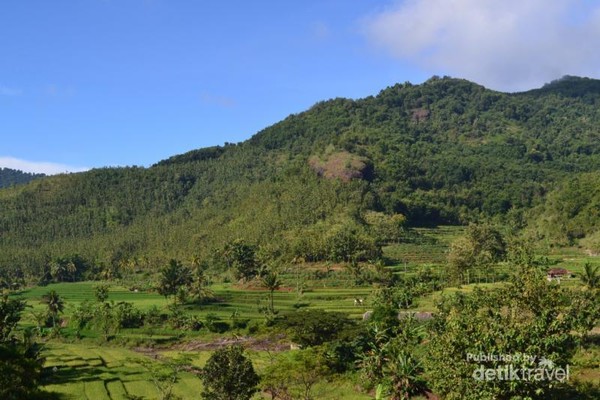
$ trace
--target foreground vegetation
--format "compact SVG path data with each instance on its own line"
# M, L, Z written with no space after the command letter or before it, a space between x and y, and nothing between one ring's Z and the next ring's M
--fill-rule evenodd
M594 399L599 397L599 265L598 216L600 151L598 137L600 82L571 76L531 92L504 95L462 80L435 77L421 85L401 84L362 100L337 99L322 103L262 131L244 143L197 150L165 160L150 168L106 168L79 174L44 177L0 192L0 398L212 399L400 399L439 396L450 399ZM508 366L534 372L536 379L497 378ZM482 354L511 358L477 358Z
M485 264L487 268L500 269L507 277L495 282L459 283L449 271L453 271L449 250L469 237L466 229L443 228L420 231L424 243L391 245L383 251L388 257L412 254L412 259L364 275L381 275L370 284L357 282L351 268L303 265L301 270L314 269L301 277L301 286L293 269L278 275L279 287L272 293L260 277L234 282L214 282L206 285L203 298L179 297L175 294L160 295L158 288L172 264L165 265L161 273L149 277L154 283L151 289L133 289L130 279L52 284L20 290L10 298L24 298L32 308L22 312L21 329L35 333L45 359L39 380L48 397L121 399L136 398L195 398L206 389L203 379L208 362L216 351L244 347L241 356L249 360L260 381L242 390L253 398L306 399L374 399L423 398L432 392L445 398L595 398L600 390L598 333L596 328L599 312L597 289L586 287L584 269L592 259L579 250L564 249L562 253L533 258L534 264ZM479 364L466 360L466 354L482 352L504 354L529 353L550 358L556 367L570 365L569 382L537 382L521 385L479 382L470 376ZM543 271L550 267L538 264L544 258L549 266L567 266L576 276L558 283L546 281ZM432 265L429 251L437 246L449 260ZM63 305L53 318L48 293L55 293ZM409 317L410 312L434 311L433 320ZM423 260L414 255L415 246L422 246ZM212 374L227 376L227 372L212 368ZM208 391L205 398L221 398ZM344 288L336 285L345 276ZM409 314L398 320L398 311ZM362 320L367 310L371 318Z

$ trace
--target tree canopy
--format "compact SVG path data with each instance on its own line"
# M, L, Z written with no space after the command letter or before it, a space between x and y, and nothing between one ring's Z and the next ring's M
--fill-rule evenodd
M498 93L462 79L433 78L420 85L396 84L362 100L336 99L317 103L307 111L289 116L241 143L196 150L161 161L151 167L102 168L80 173L46 177L0 191L0 266L28 268L28 272L56 280L88 279L105 272L112 276L123 265L135 259L154 266L196 255L206 259L238 239L249 246L269 246L277 256L318 260L350 260L377 256L377 245L397 240L405 226L439 223L466 223L486 217L501 218L534 209L543 217L539 231L557 240L576 240L596 234L595 224L582 218L597 202L596 170L600 167L600 118L598 81L571 77L536 91L512 94ZM55 262L66 257L85 261L69 272L54 268L68 266ZM330 238L329 247L316 246Z

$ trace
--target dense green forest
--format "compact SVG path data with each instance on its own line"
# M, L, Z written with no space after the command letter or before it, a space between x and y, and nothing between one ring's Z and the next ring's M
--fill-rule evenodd
M93 267L129 264L152 266L171 258L211 260L236 243L245 243L256 250L258 257L334 261L357 261L378 257L378 248L387 241L399 240L398 233L407 226L466 223L489 218L507 221L521 228L528 225L533 235L560 242L584 239L593 244L598 218L600 150L600 81L569 76L530 92L508 94L493 91L465 80L434 77L421 85L399 84L384 89L377 95L358 100L337 99L321 102L263 130L245 142L196 150L158 162L151 167L103 168L82 173L47 177L0 191L0 266L23 267L28 274L44 275L52 263L69 262Z
M8 168L0 168L0 188L9 187L16 184L26 183L38 178L45 176L44 174L38 174L28 173Z

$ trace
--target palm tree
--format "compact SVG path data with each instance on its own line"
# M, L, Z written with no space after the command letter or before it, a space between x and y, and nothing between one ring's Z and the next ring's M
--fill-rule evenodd
M202 262L202 260L200 256L196 255L195 254L192 258L191 263L192 268L198 268L201 266Z
M281 285L281 282L277 273L276 273L271 270L267 270L261 278L261 282L264 287L269 291L270 311L274 313L274 291L278 289Z
M192 281L189 287L190 294L198 300L201 303L209 299L214 297L214 293L209 289L209 280L206 276L202 267L197 265L193 274L192 275Z
M600 266L593 266L589 263L584 264L584 270L581 276L581 281L590 289L596 288L600 286Z
M59 313L62 313L64 309L64 301L60 296L55 290L51 290L51 291L42 296L42 303L47 305L48 313L52 320L53 327L56 327L56 321Z
M64 264L60 261L53 261L49 263L51 277L57 282L60 282L64 280L64 276L66 272L66 269Z
M173 296L175 306L177 303L177 294L180 288L187 289L193 281L193 277L190 269L184 266L179 260L171 259L168 265L167 265L161 269L160 274L159 283L157 288L158 293L166 297Z
M71 282L74 282L75 280L76 275L77 271L77 267L75 263L71 260L70 262L69 260L65 267L66 273L67 273L69 277Z

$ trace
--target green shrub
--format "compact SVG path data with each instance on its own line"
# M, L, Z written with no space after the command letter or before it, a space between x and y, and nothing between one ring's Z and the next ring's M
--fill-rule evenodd
M205 319L205 325L207 329L211 332L216 333L223 333L229 330L231 326L227 322L223 321L215 314L209 313Z
M335 339L346 329L356 324L344 314L337 312L328 312L316 310L304 310L294 313L285 315L283 319L279 322L282 326L290 330L294 341L302 346L316 346Z
M168 318L167 314L161 312L157 306L153 305L146 313L144 317L144 326L157 326L161 325L166 322Z
M138 309L134 307L132 303L126 302L118 302L114 307L114 312L116 313L116 317L121 328L138 328L144 325L144 314Z

